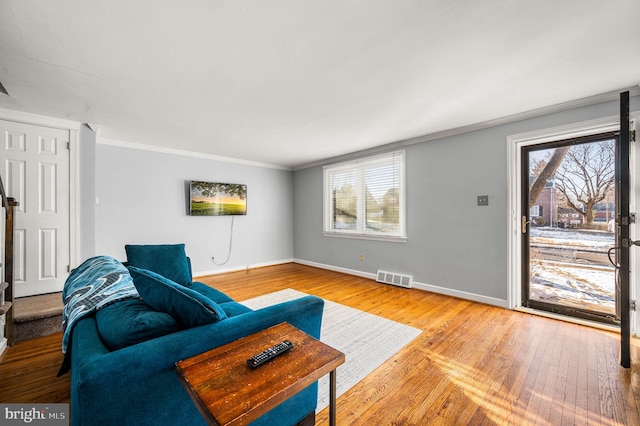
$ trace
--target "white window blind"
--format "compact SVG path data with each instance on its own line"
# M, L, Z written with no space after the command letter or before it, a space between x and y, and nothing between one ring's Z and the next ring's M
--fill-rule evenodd
M541 206L537 205L533 205L535 206L530 206L530 210L529 214L531 218L541 216L540 209Z
M357 237L391 239L406 239L405 208L405 191L404 150L349 162L325 166L324 171L324 234Z

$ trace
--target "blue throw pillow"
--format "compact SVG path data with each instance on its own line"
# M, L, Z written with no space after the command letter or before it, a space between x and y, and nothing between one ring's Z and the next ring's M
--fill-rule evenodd
M190 328L211 323L227 318L226 314L222 308L212 300L197 292L172 281L154 272L129 265L129 270L136 288L142 299L155 310L168 313L177 320L179 324L185 328Z
M105 345L112 351L139 343L158 337L179 331L180 327L174 318L167 313L155 311L139 298L116 302L97 310L95 315L98 331Z
M189 263L186 256L184 244L175 244L171 245L125 245L128 265L152 271L179 284L188 285L192 279Z
M224 293L214 288L202 283L198 282L193 282L188 286L188 288L197 292L207 297L217 303L220 304L228 302L233 302L234 300Z

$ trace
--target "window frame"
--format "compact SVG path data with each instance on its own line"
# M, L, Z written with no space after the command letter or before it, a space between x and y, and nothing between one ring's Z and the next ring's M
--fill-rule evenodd
M364 157L353 160L323 166L323 235L329 237L349 238L398 242L407 242L406 223L406 157L405 150L397 150L392 152ZM359 180L363 179L365 167L386 161L394 161L394 157L399 165L399 232L395 234L371 231L367 231L366 224L366 197L365 186L360 184L357 185L361 193L357 194L357 222L356 230L337 230L332 228L332 221L333 203L331 174L337 172L342 171L355 170Z

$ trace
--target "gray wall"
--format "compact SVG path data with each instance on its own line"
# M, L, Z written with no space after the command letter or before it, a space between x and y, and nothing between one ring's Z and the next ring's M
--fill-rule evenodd
M98 202L96 209L96 253L110 255L122 260L126 258L124 244L166 244L185 243L187 252L192 260L194 275L244 268L248 265L261 265L291 260L293 256L292 213L292 172L269 168L127 148L98 143L96 151L96 195ZM226 259L229 246L231 216L209 217L188 217L185 181L198 180L247 184L247 215L234 217L233 250L229 262L223 266L216 266L211 260L211 254L215 254L218 264Z
M463 292L503 301L507 300L507 153L506 136L529 131L554 127L618 114L618 102L609 102L459 135L406 146L407 190L407 243L397 243L329 237L322 236L322 166L299 170L294 173L294 257L298 260L372 275L379 269L412 275L417 283ZM478 195L489 195L489 206L479 208L476 204ZM632 111L640 110L640 98L632 98ZM365 255L365 261L358 260L360 253Z

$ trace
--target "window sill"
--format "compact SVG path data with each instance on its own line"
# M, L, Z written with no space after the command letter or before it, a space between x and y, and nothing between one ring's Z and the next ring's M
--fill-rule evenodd
M390 236L380 235L366 234L354 233L345 233L327 232L323 232L323 236L327 237L338 238L343 238L356 239L381 241L402 243L406 243L408 238L404 237Z

